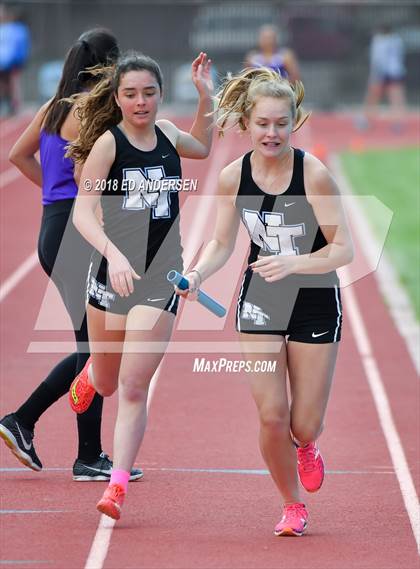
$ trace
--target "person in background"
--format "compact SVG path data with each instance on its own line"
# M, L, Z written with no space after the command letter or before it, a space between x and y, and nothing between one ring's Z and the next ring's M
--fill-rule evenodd
M20 18L17 10L9 8L4 5L0 5L0 113L11 115L18 113L21 106L21 77L22 71L29 57L31 43L29 30L26 24Z
M404 82L406 73L404 61L404 47L402 39L388 26L383 25L373 36L370 47L370 71L364 107L364 116L357 122L360 128L367 128L377 112L378 106L383 96L387 96L390 106L389 116L392 122L392 128L397 132L401 130L405 107L405 93Z
M297 59L294 53L290 48L279 48L279 33L277 28L273 25L264 25L259 29L258 38L258 49L248 53L245 60L245 67L251 67L255 68L262 67L266 67L278 72L283 77L287 77L292 83L300 79L300 74Z

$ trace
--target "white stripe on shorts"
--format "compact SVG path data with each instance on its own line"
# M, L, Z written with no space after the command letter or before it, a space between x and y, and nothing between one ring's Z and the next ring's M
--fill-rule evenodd
M340 306L340 302L338 296L338 286L334 284L336 302L337 306L337 310L338 314L337 319L337 325L335 330L334 339L333 341L335 342L337 341L337 337L340 326L340 319L342 314Z
M89 267L88 273L86 281L86 291L85 300L86 306L89 302L89 296L90 298L89 291L91 277L91 273L92 269L93 261L91 261Z
M173 294L173 298L171 304L168 306L167 311L171 311L172 308L176 300L177 296L175 292Z
M241 287L237 303L237 327L239 332L241 332L240 323L240 307L241 299L244 287L244 285L246 277L246 273L245 272L241 286Z

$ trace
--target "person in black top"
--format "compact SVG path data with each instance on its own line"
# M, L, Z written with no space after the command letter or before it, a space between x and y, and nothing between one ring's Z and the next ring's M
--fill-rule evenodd
M290 146L290 135L307 120L301 108L304 92L302 83L291 84L270 68L247 69L226 81L219 95L219 124L222 133L229 120L250 134L253 150L225 167L220 174L218 212L214 236L192 271L186 274L191 289L197 289L202 282L224 265L233 252L240 219L250 235L250 254L240 290L237 308L237 324L245 359L256 364L262 359L276 359L275 373L262 373L252 366L251 389L258 409L260 422L260 448L274 481L284 500L283 516L275 528L275 535L302 535L306 528L308 514L299 494L298 477L306 490L312 493L320 489L324 476L324 464L315 441L322 431L340 337L342 311L336 269L350 262L353 254L352 245L336 185L325 166L312 155ZM288 401L286 378L289 374L291 402ZM197 294L181 293L194 300Z
M78 230L95 248L88 280L88 328L92 359L73 383L70 392L70 404L78 414L88 408L96 392L109 397L119 386L119 407L114 438L114 466L109 486L97 506L100 511L115 519L119 519L130 471L143 438L147 416L147 397L150 382L162 358L169 341L179 299L166 279L167 272L174 268L182 272L182 252L180 240L178 191L182 182L180 156L191 158L204 158L208 156L211 144L212 81L210 75L210 61L203 52L192 62L192 78L200 97L195 120L189 133L181 131L168 120L155 121L162 95L162 77L158 64L149 57L133 53L121 58L89 95L80 99L81 129L79 139L72 144L68 154L78 161L84 161L73 219ZM102 208L103 228L94 214L100 200Z

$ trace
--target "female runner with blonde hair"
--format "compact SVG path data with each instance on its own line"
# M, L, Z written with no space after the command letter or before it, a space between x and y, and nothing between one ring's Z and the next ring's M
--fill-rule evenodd
M236 323L245 359L251 361L276 359L276 371L272 373L251 373L251 390L259 413L261 453L283 500L283 514L274 531L276 535L302 535L307 526L308 512L300 496L298 478L308 492L318 491L324 479L324 464L316 442L322 431L341 333L342 312L337 269L352 260L352 244L336 185L326 167L314 156L291 146L290 136L308 117L300 108L305 93L302 83L291 84L270 68L246 69L226 81L219 95L219 124L222 134L230 123L249 133L253 149L222 169L219 180L217 220L214 235L193 270L186 274L190 284L189 297L196 298L191 292L225 264L233 251L240 221L245 225L250 237L250 252L238 299ZM287 398L287 373L290 381L291 401Z

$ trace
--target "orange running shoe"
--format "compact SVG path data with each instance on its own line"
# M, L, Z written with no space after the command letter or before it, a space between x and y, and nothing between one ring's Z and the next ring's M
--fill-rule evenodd
M89 357L83 369L76 377L71 384L69 392L69 397L70 405L73 411L79 414L84 413L89 408L96 393L95 389L88 383L88 368L91 362L91 357Z
M98 511L116 520L120 519L121 512L121 508L123 504L126 493L121 485L116 483L114 483L109 485L105 491L103 496L99 502L98 502L96 507Z
M289 505L285 505L283 509L283 515L279 523L275 526L274 533L277 536L302 536L307 527L308 513L304 504L302 502Z

